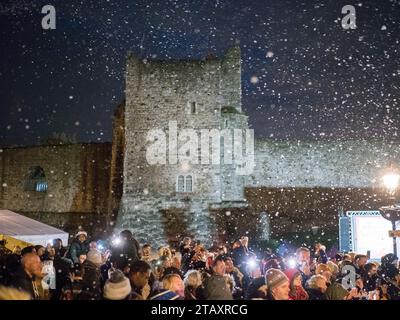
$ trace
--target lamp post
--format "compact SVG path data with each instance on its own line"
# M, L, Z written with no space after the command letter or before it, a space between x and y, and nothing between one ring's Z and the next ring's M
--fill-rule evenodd
M396 203L396 199L395 195L397 190L399 186L400 178L400 174L392 171L383 176L383 183L390 197L391 203L387 206L382 207L379 209L381 213L382 217L392 222L393 240L393 254L397 255L396 231L396 221L400 220L400 205Z

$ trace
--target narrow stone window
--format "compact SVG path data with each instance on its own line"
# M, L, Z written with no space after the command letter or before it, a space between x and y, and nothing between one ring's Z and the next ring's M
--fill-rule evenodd
M177 179L176 191L179 192L184 192L185 190L185 179L183 175L179 175Z
M196 102L190 102L189 107L189 113L192 114L196 114L197 112L197 107Z
M187 175L186 177L185 186L186 192L192 192L193 190L193 180L191 175Z

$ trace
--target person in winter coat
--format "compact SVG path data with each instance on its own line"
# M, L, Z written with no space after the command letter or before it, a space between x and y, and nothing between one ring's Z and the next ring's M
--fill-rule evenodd
M120 233L119 241L113 245L111 252L110 260L114 266L118 269L123 270L124 268L128 268L136 261L140 259L139 252L140 254L140 246L137 240L133 236L129 230L125 230Z
M203 245L196 245L193 251L191 256L191 260L189 265L189 269L193 269L202 271L206 269L207 265L207 256L208 254L206 250Z
M71 259L74 264L80 262L78 258L82 255L86 255L89 251L89 243L87 240L87 234L86 232L81 230L76 235L76 239L72 242L67 255L67 258Z
M25 292L29 294L32 300L40 300L40 294L36 279L38 278L40 279L43 277L42 272L42 264L39 257L36 253L26 253L22 258L21 263L21 267L12 280L11 286Z
M339 269L338 265L331 261L327 261L329 262L326 264L330 271L331 276L330 279L329 283L327 283L328 288L327 289L325 293L327 297L328 300L344 300L349 294L349 292L343 287L342 282L342 278L338 279L339 273ZM327 273L323 274L326 278ZM319 271L321 271L321 267L319 267Z
M235 245L235 247L232 251L232 258L234 263L236 267L238 267L240 271L244 274L246 273L246 267L247 259L249 258L250 252L248 248L248 237L244 236L239 240L235 241L235 244L239 244L240 245Z
M100 300L102 297L102 289L101 285L102 281L100 268L103 263L102 253L96 250L90 250L87 255L87 258L83 264L82 291L80 295L80 300Z
M56 288L51 293L51 300L60 300L62 292L62 288L68 284L70 280L70 272L74 265L71 260L64 257L54 252L53 263L54 268L56 271L55 278L56 284ZM80 265L78 262L76 265Z
M183 281L179 275L175 274L169 274L163 278L163 290L152 297L151 296L151 300L183 300L184 294L184 286Z
M44 261L46 257L45 255L46 251L46 248L44 246L40 245L36 245L35 247L36 253L39 257L42 260L40 261Z
M213 275L209 278L207 280L205 284L205 295L207 300L233 300L232 293L228 285L224 276L226 267L223 257L218 257L214 260L212 268L213 270Z
M144 291L149 286L149 282L151 275L151 266L144 261L140 260L133 262L130 268L128 276L129 278L132 290L132 299L139 300L145 300L147 297Z
M233 262L231 257L225 257L226 273L232 277L234 281L234 286L233 293L234 299L237 299L242 298L244 293L243 282L244 275L241 273L239 269L234 266Z
M361 276L363 272L364 266L368 261L368 257L366 255L360 254L356 254L353 260L353 264L352 264L355 269L356 274L360 275Z
M318 241L315 245L315 255L316 261L317 263L321 263L325 264L328 262L328 258L326 252L326 247L320 243Z
M284 271L289 280L289 287L290 289L289 294L289 298L292 300L308 300L308 295L302 285L302 280L300 271L298 269L292 268L294 269L288 269Z
M312 270L311 257L310 250L305 247L301 247L296 250L296 262L297 266L296 267L300 272L302 276L302 284L304 288L306 286L306 282L309 280L312 275Z
M68 280L62 288L61 293L61 300L79 300L81 292L82 292L82 278L84 266L79 264L76 264L72 269L71 274L70 272Z
M308 294L309 298L309 300L327 300L326 294L325 293L327 289L327 285L325 277L319 274L320 275L315 275L313 276L308 280L307 285L308 285L306 290Z
M391 300L400 300L400 272L398 268L398 257L391 253L382 257L381 261L382 263L379 269L379 276L383 279L382 284L387 284L387 293L390 297Z
M249 300L266 300L267 298L268 289L266 284L265 281L265 277L263 276L259 276L261 277L254 278L250 283L246 291L246 299Z
M202 285L202 280L201 273L197 270L191 270L186 273L184 281L185 290L184 293L185 300L201 300L205 299L204 292L204 288Z
M62 239L56 238L58 239L54 239L52 243L53 243L53 247L56 255L61 257L65 257L67 251L63 245Z
M377 274L378 268L376 264L374 263L367 263L364 267L363 271L361 275L364 285L365 291L370 292L376 290L376 286L378 278Z
M265 281L267 288L267 300L289 300L289 294L290 290L289 285L289 280L287 276L281 270L272 268L266 271L265 277Z

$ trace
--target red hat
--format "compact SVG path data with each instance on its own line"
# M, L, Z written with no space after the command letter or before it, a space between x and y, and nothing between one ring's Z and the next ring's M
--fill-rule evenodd
M297 269L295 268L292 268L284 270L284 272L289 279L290 283L299 273L300 275L300 271Z

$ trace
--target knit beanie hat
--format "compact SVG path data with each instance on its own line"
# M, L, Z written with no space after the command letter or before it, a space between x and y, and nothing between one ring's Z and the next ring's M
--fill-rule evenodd
M110 278L106 282L104 288L104 298L110 300L122 300L126 298L131 292L131 287L130 282L128 278L124 276L123 272L119 270L116 270L111 273Z
M270 290L281 285L286 281L289 281L288 277L280 270L278 269L270 268L272 269L268 269L265 275L265 278L268 289Z
M102 257L101 252L95 249L91 249L87 254L87 260L98 266L100 266L103 264L103 260Z
M85 230L81 230L79 231L78 231L75 237L77 238L78 237L81 235L84 235L87 239L87 232L83 231Z

